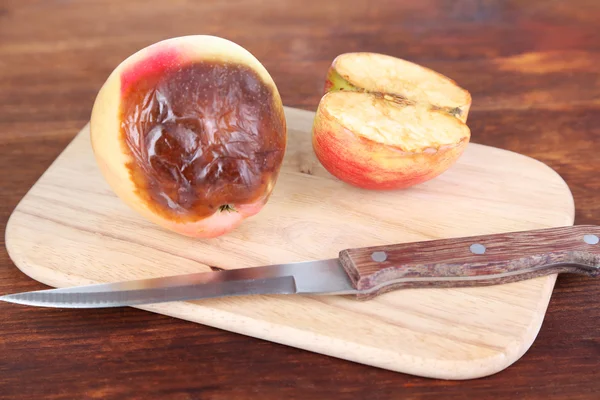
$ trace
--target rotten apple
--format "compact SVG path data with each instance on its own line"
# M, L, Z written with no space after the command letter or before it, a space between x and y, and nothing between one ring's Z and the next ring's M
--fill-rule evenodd
M247 50L228 40L213 36L198 35L173 38L156 43L133 54L116 67L101 88L94 103L90 125L93 150L101 172L113 190L125 203L148 219L167 229L191 237L215 237L233 230L245 219L258 213L267 202L277 180L287 143L286 123L281 99L275 84L265 67Z
M451 80L433 71L410 62L392 57L374 53L348 53L337 57L330 67L325 87L327 92L320 101L313 124L312 141L315 153L320 162L332 175L345 182L361 188L377 190L401 189L422 183L438 176L452 166L462 154L470 139L470 130L465 123L471 103L471 95Z

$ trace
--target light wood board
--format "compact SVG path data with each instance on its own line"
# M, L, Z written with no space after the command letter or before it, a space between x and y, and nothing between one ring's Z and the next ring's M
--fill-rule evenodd
M267 206L233 233L212 240L196 240L169 233L140 218L114 195L97 170L89 142L89 127L85 127L24 197L10 218L5 237L10 257L25 274L52 287L61 287L209 271L209 265L227 269L337 257L339 250L354 247L571 225L574 219L573 197L563 180L551 169L537 161L515 153L471 143L457 164L438 178L405 191L377 192L356 189L333 178L318 164L310 146L311 112L288 108L289 144L279 181ZM434 378L467 379L497 373L519 359L532 344L541 326L557 275L492 287L452 289L415 289L393 292L366 303L335 296L270 296L240 297L144 306L146 310L385 369Z

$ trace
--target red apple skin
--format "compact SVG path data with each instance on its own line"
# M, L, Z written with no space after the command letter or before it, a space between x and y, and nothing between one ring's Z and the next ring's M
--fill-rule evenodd
M387 190L402 189L426 182L438 176L447 170L461 156L468 144L468 137L453 145L448 145L435 149L429 149L419 153L406 152L394 146L377 142L356 134L344 127L323 108L319 107L314 121L312 136L312 145L317 158L327 171L340 180L357 187L372 190Z
M218 212L202 220L188 223L169 220L157 220L156 222L166 228L182 235L194 238L213 238L221 236L230 232L242 224L244 220L259 213L266 203L267 198L262 198L254 203L235 205L236 212Z
M136 162L120 136L121 117L120 110L123 94L130 84L146 74L163 71L173 66L206 59L219 61L243 63L253 69L273 92L273 117L281 123L283 142L282 151L285 151L286 137L286 124L282 102L274 82L264 67L248 52L240 46L222 38L198 35L168 39L149 46L135 53L122 62L111 74L100 90L93 107L90 124L92 148L100 171L111 188L124 203L148 220L166 229L185 236L196 238L214 238L230 232L236 228L246 219L259 213L268 200L278 176L280 164L272 174L264 191L251 201L242 203L231 202L229 206L233 207L236 211L217 211L213 214L202 219L186 218L174 218L161 211L157 205L150 202L133 180L128 166Z

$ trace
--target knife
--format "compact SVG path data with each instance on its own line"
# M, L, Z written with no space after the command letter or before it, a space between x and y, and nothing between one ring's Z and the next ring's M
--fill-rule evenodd
M578 225L507 233L432 240L341 250L338 258L322 260L190 274L148 279L10 294L0 297L2 301L34 306L73 308L98 308L127 306L232 296L276 294L281 295L343 295L359 300L368 300L387 292L409 288L438 288L484 286L508 283L552 274L573 273L597 277L600 273L600 226Z

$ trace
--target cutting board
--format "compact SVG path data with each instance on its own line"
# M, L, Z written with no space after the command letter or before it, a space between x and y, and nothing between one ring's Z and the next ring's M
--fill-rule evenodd
M553 170L535 160L516 153L471 143L456 165L437 178L412 189L387 192L366 191L346 185L326 172L313 155L309 136L314 113L286 107L289 130L289 144L281 174L269 203L259 214L228 235L208 240L196 240L172 234L142 219L115 196L98 172L89 142L89 129L86 125L25 196L10 217L6 232L6 244L11 259L27 275L54 288L206 271L337 257L339 251L346 248L569 225L574 221L574 201L567 185ZM489 287L452 289L413 289L388 293L368 302L333 296L254 296L147 305L139 308L246 335L376 367L433 378L466 379L497 373L519 359L532 344L541 326L557 275L552 275L531 280Z

